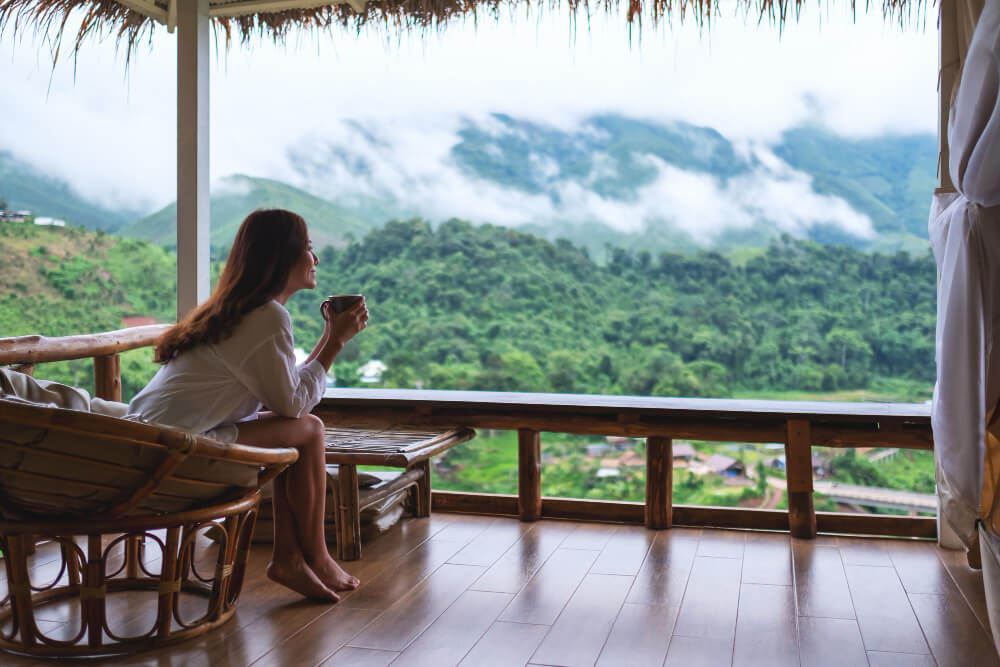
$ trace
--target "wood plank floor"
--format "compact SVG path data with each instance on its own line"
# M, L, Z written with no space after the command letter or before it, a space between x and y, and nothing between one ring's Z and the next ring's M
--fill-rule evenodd
M823 537L811 542L782 534L682 528L656 532L634 526L546 521L525 525L513 519L437 513L427 519L408 519L364 549L364 560L346 565L364 584L336 606L307 602L267 580L263 573L270 548L255 546L239 610L228 624L204 637L172 648L106 661L100 664L166 666L320 665L555 666L818 666L913 665L1000 667L986 623L981 575L929 542ZM151 620L148 597L118 602L114 613L130 631L140 632ZM53 608L42 615L46 633L65 636L79 619L77 610ZM33 574L51 577L58 573L58 555L44 544L33 558ZM25 658L0 654L0 665L38 664Z

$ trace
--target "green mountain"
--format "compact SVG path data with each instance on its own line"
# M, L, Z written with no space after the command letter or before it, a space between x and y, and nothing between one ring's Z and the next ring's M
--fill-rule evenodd
M9 210L29 210L37 216L44 216L62 219L68 223L96 229L115 230L136 217L136 212L128 210L115 209L90 201L75 191L69 183L45 174L35 167L17 158L9 152L0 150L0 198L5 200Z
M926 239L930 197L937 183L936 171L937 141L933 135L889 135L871 139L853 140L838 136L820 128L802 127L785 132L781 142L775 149L775 153L793 167L811 175L815 192L838 196L871 218L876 229L882 233L910 234Z
M288 208L302 215L308 223L314 244L319 248L328 245L342 247L350 237L360 237L377 223L365 219L346 208L279 181L234 174L213 185L210 212L211 242L213 246L230 246L240 224L249 212L260 207ZM154 213L122 227L119 234L169 246L176 246L176 202Z

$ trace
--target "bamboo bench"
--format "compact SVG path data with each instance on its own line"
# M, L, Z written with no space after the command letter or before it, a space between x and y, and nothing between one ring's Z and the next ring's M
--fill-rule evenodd
M361 558L361 512L408 488L414 517L427 517L431 510L431 478L430 459L457 444L470 440L476 433L470 428L433 428L398 425L364 428L339 425L326 427L326 462L338 465L338 474L330 478L336 510L334 514L337 558L343 560L356 560ZM402 473L368 488L359 488L357 465L370 465L403 469Z

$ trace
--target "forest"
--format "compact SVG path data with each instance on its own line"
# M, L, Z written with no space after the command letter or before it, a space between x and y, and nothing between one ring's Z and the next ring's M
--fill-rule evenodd
M597 259L569 240L550 241L512 229L452 220L435 227L420 219L393 221L340 249L328 246L319 251L318 291L297 293L289 303L299 346L310 347L322 328L318 305L326 293L364 293L372 315L369 327L345 348L334 367L338 387L358 384L357 367L375 357L388 365L381 386L708 397L761 396L915 401L928 399L934 376L935 269L931 255L881 254L783 237L760 249L747 248L725 255L711 251L654 254L609 247ZM9 224L0 225L4 269L0 275L0 332L6 336L34 333L62 335L120 328L122 317L145 316L171 322L175 305L175 256L158 246L73 227L59 229ZM147 355L134 353L124 363L126 395L133 393L156 371ZM51 366L53 378L87 384L87 364L76 362ZM226 252L218 249L213 262L217 274Z

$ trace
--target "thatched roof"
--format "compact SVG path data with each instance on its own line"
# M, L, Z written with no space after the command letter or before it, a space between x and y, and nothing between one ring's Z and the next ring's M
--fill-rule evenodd
M340 25L358 28L373 23L400 29L437 27L456 17L500 17L522 7L535 6L557 7L564 4L575 13L616 12L626 3L628 23L650 22L654 25L663 20L692 20L701 25L708 25L721 13L723 1L728 9L735 6L752 19L779 24L798 16L803 0L612 0L534 0L337 0L210 0L210 13L217 31L229 43L234 40L246 41L257 35L281 41L294 28L325 29ZM149 36L157 23L162 24L172 31L176 21L176 0L0 0L0 33L29 29L40 33L57 45L62 37L71 13L80 17L81 22L74 44L75 49L89 36L113 36L130 51L142 39ZM920 13L925 0L866 0L865 9L880 9L886 19L904 21ZM832 2L849 2L853 11L857 0L828 0Z

